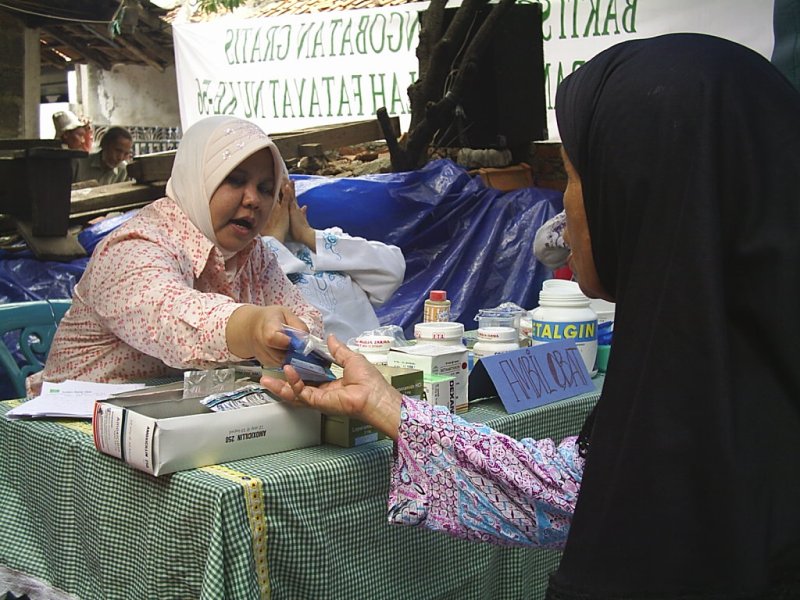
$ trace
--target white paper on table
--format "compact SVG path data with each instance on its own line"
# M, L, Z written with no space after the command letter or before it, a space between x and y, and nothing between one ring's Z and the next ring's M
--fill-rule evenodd
M144 388L146 384L113 384L69 380L59 383L44 382L40 395L6 412L6 419L31 418L92 418L95 401L105 399L115 394L128 392Z

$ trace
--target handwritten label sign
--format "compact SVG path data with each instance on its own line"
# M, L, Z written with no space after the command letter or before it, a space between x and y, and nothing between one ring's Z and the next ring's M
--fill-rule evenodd
M514 413L533 408L562 399L593 391L595 387L579 351L573 341L557 341L481 358L470 375L469 387L470 399L493 395L498 395L508 413Z

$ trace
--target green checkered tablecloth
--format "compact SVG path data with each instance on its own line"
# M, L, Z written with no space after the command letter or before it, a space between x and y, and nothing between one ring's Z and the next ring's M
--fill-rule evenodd
M84 421L10 421L2 417L16 402L0 402L0 565L24 573L85 600L125 598L192 599L309 599L542 598L548 574L558 565L558 551L501 548L449 538L442 534L387 524L386 505L392 445L388 440L348 450L325 445L155 477L138 471L94 449L90 424ZM513 415L507 415L497 399L475 404L464 417L473 422L483 422L514 437L561 437L576 433L599 395L599 391ZM603 378L594 380L599 390Z

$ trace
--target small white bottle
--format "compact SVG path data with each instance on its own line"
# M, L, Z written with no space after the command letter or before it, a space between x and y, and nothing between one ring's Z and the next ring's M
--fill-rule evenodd
M415 324L414 333L415 337L420 344L429 343L444 345L463 345L464 329L463 323L457 322L424 322Z
M507 326L478 328L477 332L477 341L473 348L474 357L477 359L487 356L519 349L519 336L515 327Z
M355 339L355 346L358 352L364 354L369 363L387 365L388 353L394 340L391 336L375 335L362 335Z
M590 306L590 299L582 293L577 282L562 280L547 280L544 284L539 296L539 306L531 312L532 321L531 338L533 346L544 343L560 340L566 340L574 342L579 350L588 371L592 373L594 369L597 351L597 315Z

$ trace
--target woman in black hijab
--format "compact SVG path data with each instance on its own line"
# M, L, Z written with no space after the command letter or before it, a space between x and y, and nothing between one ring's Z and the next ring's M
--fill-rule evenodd
M560 568L551 578L548 597L554 600L720 600L800 597L800 145L800 95L768 61L742 46L705 35L677 34L619 44L598 55L564 80L557 93L557 114L570 181L564 199L573 270L586 294L616 300L614 343L602 395L578 442L569 438L556 449L544 441L514 440L399 396L370 364L334 339L328 345L344 369L344 378L317 388L308 387L287 367L287 382L265 379L261 382L284 399L368 421L396 440L390 499L390 520L424 526L468 538L524 545L548 545L575 507ZM578 446L586 460L574 459Z
M800 578L800 237L800 96L767 60L738 44L703 35L679 34L619 44L597 56L563 81L557 93L556 110L563 147L583 200L565 197L569 234L575 256L581 243L589 242L597 278L588 266L587 285L598 284L617 302L613 351L601 399L582 436L589 443L583 481L561 566L551 582L552 598L749 598L777 592L778 583Z

